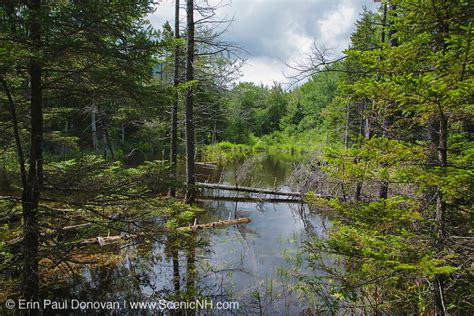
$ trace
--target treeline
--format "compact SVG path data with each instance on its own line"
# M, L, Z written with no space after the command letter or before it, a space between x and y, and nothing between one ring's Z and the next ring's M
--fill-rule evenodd
M277 85L271 88L242 83L228 93L223 104L225 113L221 136L223 140L255 146L274 146L287 149L297 147L319 149L319 153L294 173L300 191L309 192L307 197L314 210L331 217L332 225L324 237L315 237L305 245L310 265L318 273L302 277L301 291L311 297L318 295L315 308L318 312L335 314L342 311L364 314L428 314L433 315L468 314L473 312L472 264L472 225L474 181L473 148L473 53L472 4L467 1L394 1L382 1L378 12L363 12L351 37L351 43L343 58L333 62L316 45L309 63L294 68L300 71L299 79L309 77L309 81L290 91L284 91ZM329 200L319 198L310 192L337 197ZM232 148L226 142L221 148Z
M335 98L338 85L339 72L323 72L312 75L307 82L290 90L285 90L281 84L275 83L270 87L246 82L239 83L224 93L220 102L220 114L216 126L216 135L210 143L225 142L255 146L263 149L274 146L283 149L295 148L302 149L314 148L322 142L331 143L341 141L337 131L331 131L332 126L340 121L339 114L331 106Z
M176 177L176 156L186 159L186 202L194 199L194 159L200 146L224 141L253 145L324 150L314 159L301 183L314 184L304 190L315 191L329 187L337 198L327 201L308 195L311 204L320 211L328 210L333 223L325 239L314 238L306 244L311 266L322 273L303 277L303 291L318 295L321 311L335 313L342 308L363 313L460 313L472 313L472 226L473 158L472 5L467 1L413 0L383 1L378 12L363 12L343 59L333 63L318 50L300 74L309 76L309 81L287 92L278 83L269 88L248 83L233 84L240 63L232 54L233 46L221 41L212 23L214 9L186 0L186 26L179 32L179 0L174 30L166 24L160 32L152 29L145 17L155 9L153 1L9 1L0 3L0 186L2 219L10 224L0 245L3 275L18 281L14 287L17 295L35 301L40 295L41 259L50 259L54 267L75 261L69 241L54 237L50 230L71 224L74 215L115 230L125 213L128 223L143 215L140 211L143 202L155 211L163 205L150 198L183 188ZM116 162L127 158L170 161L148 163L138 168L124 169ZM171 217L186 214L180 225L192 223L194 213L179 203L172 207ZM195 10L206 19L193 21ZM334 260L326 260L329 252Z
M166 226L166 220L185 226L193 222L195 209L176 200L164 197L169 193L174 196L177 187L188 203L193 203L195 174L193 169L196 143L211 142L219 114L217 104L235 75L239 65L231 46L221 41L214 12L219 8L186 0L186 27L179 31L179 21L184 11L177 0L175 33L168 23L159 31L152 28L146 17L157 9L155 1L11 1L0 3L0 221L5 224L0 243L2 297L22 297L30 301L48 295L48 276L60 281L87 263L79 258L92 254L81 250L82 240L108 232L156 240L164 235L160 224L148 225L150 218L159 217ZM176 179L176 165L171 148L182 157L188 156L186 187ZM139 222L142 232L130 231L130 224ZM65 234L65 227L73 227L74 234ZM123 168L122 161L135 168ZM194 14L201 17L194 22ZM145 159L157 161L143 163Z
M178 129L179 137L184 139L184 99L187 87L194 84L196 138L199 144L209 144L218 136L222 122L223 109L219 110L219 103L237 75L238 65L235 56L227 54L233 48L215 39L216 35L197 25L196 32L195 82L185 82L186 60L186 26L177 39L172 28L167 22L160 31L152 29L145 17L156 9L151 4L146 13L140 12L141 16L127 25L118 25L114 22L101 22L105 15L100 4L83 5L78 9L73 9L63 4L60 10L95 10L94 15L87 12L68 13L77 20L77 24L61 24L60 19L67 19L62 11L55 16L46 17L48 25L47 33L61 33L53 35L44 34L46 43L42 43L43 58L53 65L42 71L46 77L43 100L45 105L44 143L45 155L52 160L61 160L79 157L84 154L99 154L110 160L123 160L134 149L138 149L144 153L147 159L168 159L170 152L170 118L173 101L177 92L179 98ZM3 99L1 105L4 136L1 141L4 149L12 145L13 133L8 122L10 118L7 91L11 94L12 100L17 105L19 132L28 132L22 107L27 105L28 99L25 94L21 98L16 95L26 88L17 77L27 74L27 69L18 63L26 63L27 53L21 54L29 31L22 28L26 18L20 15L28 13L28 7L12 2L2 7L5 41L2 59L4 86L2 86ZM179 48L177 77L180 84L174 88L174 48ZM117 7L116 19L127 16L127 5ZM3 157L14 157L10 147ZM180 153L184 154L184 143L179 141ZM225 47L225 53L216 52L220 46ZM64 29L58 32L56 24ZM87 19L79 14L89 15ZM10 31L16 36L11 38ZM19 73L20 68L26 73Z
M306 245L311 266L321 274L307 276L302 290L318 294L320 311L332 313L342 310L365 314L468 314L473 312L472 263L472 209L474 186L473 167L473 53L472 4L467 1L403 1L383 1L378 12L364 12L358 22L343 60L329 65L324 58L315 57L307 69L319 73L326 71L337 72L339 77L333 100L323 110L327 131L339 145L327 148L311 164L304 183L313 183L308 191L330 190L338 198L327 201L309 194L310 205L331 217L332 225L324 238L316 237Z

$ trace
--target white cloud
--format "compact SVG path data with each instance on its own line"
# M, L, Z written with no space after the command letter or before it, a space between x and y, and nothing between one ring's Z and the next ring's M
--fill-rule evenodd
M319 37L316 38L321 42L321 44L328 47L340 50L342 50L348 46L349 42L349 35L353 27L357 17L356 7L349 1L345 1L339 4L337 8L326 17L322 19L318 22L320 31Z
M172 25L174 25L174 3L170 1L160 1L156 7L156 9L154 13L148 16L148 18L151 24L156 28L161 28L163 24L167 21Z
M252 82L258 84L263 84L268 86L272 85L274 81L280 82L284 82L285 78L282 72L284 65L277 59L273 59L261 57L255 58L249 58L246 63L243 67L242 72L243 76L238 80L241 82Z
M238 45L249 52L248 58L248 64L243 67L243 76L241 80L251 81L257 83L272 84L273 81L288 82L281 72L292 73L285 66L285 62L303 61L305 53L309 51L315 39L317 46L334 49L333 55L339 55L349 44L351 31L364 5L371 9L375 9L378 5L371 0L239 0L222 0L229 3L217 12L218 18L235 18L233 23L223 39ZM159 4L155 13L149 17L152 24L159 29L167 19L174 26L174 1L164 0ZM185 9L181 14L182 23L184 21ZM206 0L195 0L200 3ZM212 2L221 0L208 0Z

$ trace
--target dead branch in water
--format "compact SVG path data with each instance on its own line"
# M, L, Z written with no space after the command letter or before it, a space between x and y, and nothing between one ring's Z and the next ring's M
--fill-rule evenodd
M251 218L247 217L242 218L227 220L222 220L214 222L202 224L196 224L189 226L180 227L173 229L167 228L163 230L168 233L175 232L190 232L205 229L217 228L230 225L237 224L245 224L251 222ZM125 234L121 235L103 237L99 236L92 238L86 239L79 243L79 247L84 246L98 244L102 246L112 243L117 241L124 240L138 236L138 235ZM141 233L140 236L144 236L144 233Z
M244 217L242 218L227 220L222 220L214 222L203 224L196 224L191 226L181 227L177 228L176 230L180 232L184 232L193 231L204 229L216 228L229 225L238 224L245 224L251 222L251 219L248 217Z
M204 201L208 200L217 201L242 202L246 202L261 203L265 202L270 203L290 203L294 204L295 203L299 204L304 203L303 199L299 197L273 197L275 196L269 197L249 197L227 196L199 196L195 199L198 201Z
M113 242L127 239L131 237L131 235L126 234L128 235L120 235L103 237L99 236L92 238L86 239L79 243L79 246L85 246L89 245L98 244L102 246Z
M201 188L212 189L223 190L256 193L278 195L290 196L301 197L301 194L298 192L287 192L276 190L258 188L238 186L234 186L221 184L211 183L203 183L199 182L201 183L196 183L196 186Z

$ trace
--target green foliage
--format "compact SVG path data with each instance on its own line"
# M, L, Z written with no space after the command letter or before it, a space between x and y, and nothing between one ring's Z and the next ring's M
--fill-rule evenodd
M278 84L270 88L263 86L257 86L251 83L240 83L229 92L225 101L223 111L224 109L225 117L227 123L224 131L222 137L226 140L237 143L249 143L251 135L260 136L265 135L280 129L280 121L287 111L287 94Z
M338 79L338 72L322 72L311 77L309 81L305 83L300 87L291 92L290 100L287 113L282 119L282 125L288 132L297 132L301 134L310 130L319 130L321 133L326 127L322 125L325 122L324 111L330 104L333 100L335 96Z
M204 144L204 160L221 161L245 157L260 150L289 152L322 150L321 163L314 172L324 173L333 188L334 199L324 199L311 192L305 195L312 208L328 215L332 221L326 235L314 237L305 244L310 266L317 273L301 277L306 293L319 295L327 311L335 314L338 309L377 314L433 314L433 298L440 280L447 313L472 314L473 259L468 241L472 240L472 222L474 182L473 93L472 5L468 1L412 0L383 1L389 10L385 23L381 12L362 12L344 59L314 74L307 82L287 93L278 84L268 87L245 82L230 88L231 77L220 75L237 69L235 61L222 55L207 54L209 49L201 46L194 64L201 77L172 88L172 49L185 46L183 40L175 40L168 23L162 32L151 29L145 17L154 10L154 1L51 1L41 6L41 46L31 42L28 21L32 10L21 1L6 1L0 5L0 80L0 104L9 105L8 92L12 95L18 118L19 137L28 163L30 135L29 71L30 59L35 58L42 67L44 118L44 193L80 203L107 204L99 209L111 214L116 201L125 201L128 215L145 214L140 198L147 197L148 216L159 217L168 229L192 224L200 210L172 199L155 198L177 184L169 180L170 169L167 163L155 159L135 168L126 168L119 162L109 162L106 158L112 150L119 161L133 149L141 149L148 157L164 159L168 148L169 108L177 94L181 101L185 90L193 86L196 112L194 123L198 142ZM11 116L6 105L0 108L0 163L8 181L17 189L19 169ZM6 267L13 258L3 240L0 244L0 256ZM0 209L4 215L19 211L18 204L1 202ZM14 228L5 225L1 237L18 235ZM96 127L97 148L93 148L92 125ZM258 290L251 295L260 303L263 298ZM272 296L274 284L270 281L266 295ZM387 198L376 192L388 186ZM295 260L298 267L302 266L302 258L298 253ZM96 217L97 224L106 224L108 219ZM280 269L281 278L288 278L288 271ZM104 152L104 156L84 154Z
M340 189L335 199L327 200L310 193L306 196L312 208L328 215L333 221L325 236L316 237L306 244L311 266L316 270L322 271L322 276L307 276L304 283L325 299L324 304L331 310L363 306L375 313L431 313L435 303L441 305L434 297L441 291L448 313L472 313L471 298L472 260L466 240L472 238L471 224L474 181L472 158L472 136L465 132L472 131L472 73L473 55L471 45L473 33L466 0L454 2L447 6L441 1L406 1L392 2L397 5L394 13L389 9L384 43L377 42L383 30L373 23L382 20L381 13L364 13L353 34L351 47L345 52L347 57L340 66L346 73L340 76L335 99L323 111L327 122L340 129L332 137L344 137L345 146L331 146L324 149L322 171L332 179ZM378 192L383 184L389 187L388 198L379 198ZM445 119L448 123L445 127L441 124ZM442 138L446 134L446 143Z
M134 195L139 196L148 193L165 193L171 184L169 178L169 168L168 164L162 161L147 161L142 165L135 168L124 168L120 162L109 163L105 161L103 157L92 155L87 155L79 158L48 164L45 167L45 172L48 180L48 184L59 190L63 188L71 188L92 194L97 194Z
M0 266L1 269L3 269L7 267L7 265L9 262L13 257L5 243L6 242L0 241L0 258L2 258L2 263Z
M17 155L13 150L9 150L7 151L2 153L0 157L0 165L6 172L14 174L18 174L19 172L17 157Z
M312 150L322 143L328 140L325 134L332 122L328 119L333 113L326 110L334 99L339 76L336 71L316 74L307 82L290 92L284 92L278 84L270 88L249 83L240 83L228 93L223 110L226 123L220 137L225 141L229 141L233 143L251 145L254 149L297 150ZM336 70L337 66L333 66L330 70Z
M222 163L228 161L238 158L245 157L252 153L252 148L250 145L240 144L235 144L227 141L223 141L215 144L205 146L203 149L203 158L205 161L216 162Z
M192 224L197 215L201 210L197 208L180 201L173 201L172 203L162 210L160 215L161 215L166 219L165 227L169 228L173 228L184 227Z
M460 266L452 266L453 257L444 259L437 258L432 251L430 238L420 236L420 231L410 227L422 227L429 224L419 213L419 202L415 200L404 200L397 197L391 199L367 203L342 203L338 201L329 201L310 199L311 203L320 207L325 203L332 213L333 225L326 237L321 239L316 237L305 245L310 255L310 261L314 268L319 270L323 267L327 277L338 281L329 289L334 293L339 293L334 298L338 305L350 300L370 304L378 301L376 297L370 297L364 298L358 295L359 290L368 294L375 290L381 291L386 299L378 303L384 304L387 311L395 307L389 302L399 297L404 297L405 301L396 303L397 308L410 308L410 305L420 303L424 306L430 305L431 296L424 293L423 297L418 296L418 290L421 285L428 287L436 275L449 275L459 270ZM323 263L328 252L344 258L342 270L334 266L330 267ZM305 281L310 283L315 282L311 276Z

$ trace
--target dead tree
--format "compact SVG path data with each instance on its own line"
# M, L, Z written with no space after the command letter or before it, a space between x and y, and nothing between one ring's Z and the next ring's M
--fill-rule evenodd
M186 92L185 119L186 151L186 181L187 189L185 199L186 203L193 203L195 199L195 184L196 180L195 167L195 139L193 114L193 87L191 83ZM187 0L186 4L187 14L187 41L186 64L186 81L189 83L194 80L194 15L194 5L193 0Z
M174 50L174 88L176 89L174 97L171 115L171 125L170 156L171 176L171 180L175 180L173 181L176 182L177 170L177 153L178 131L178 115L179 97L179 93L177 90L180 82L179 78L180 70L179 68L180 64L180 48L178 43ZM179 21L180 5L180 0L175 0L175 36L176 40L180 40L180 25ZM173 185L169 192L171 196L175 196L176 191Z

